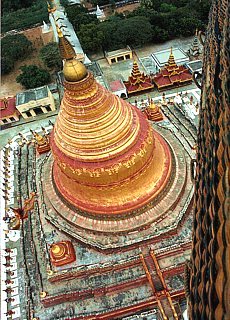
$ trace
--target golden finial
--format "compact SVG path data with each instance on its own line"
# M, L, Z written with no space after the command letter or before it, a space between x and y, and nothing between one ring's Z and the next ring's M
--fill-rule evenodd
M75 51L70 43L63 34L60 28L56 22L56 29L58 34L59 40L59 47L60 53L62 60L69 60L75 58L76 54Z
M87 73L88 73L86 68L80 61L76 60L76 54L74 49L70 42L66 39L56 22L56 27L59 39L59 49L62 60L65 60L63 71L64 77L66 81L73 82L79 81L86 77Z
M63 37L63 34L57 23L54 24L56 24L57 34L58 32L58 37L61 38Z
M50 14L51 10L51 7L48 1L47 2L48 11Z
M50 3L47 1L48 12L51 13L55 12L56 10L56 6L52 4L52 9Z
M196 28L195 35L196 36L198 36L198 28Z
M47 270L47 275L52 276L54 272L51 270Z
M45 298L47 296L47 292L43 291L41 291L39 295L40 295L40 298Z

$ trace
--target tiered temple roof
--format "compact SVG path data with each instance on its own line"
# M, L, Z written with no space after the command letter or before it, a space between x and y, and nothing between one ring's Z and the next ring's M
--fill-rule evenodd
M182 65L178 66L175 61L173 53L171 47L171 52L167 63L163 69L161 69L159 73L158 73L154 76L153 80L159 90L164 90L168 88L186 85L192 82L192 75L186 67Z
M140 91L144 91L151 90L154 86L151 81L150 77L145 75L143 75L145 74L140 72L138 65L136 61L134 61L133 64L133 66L131 74L129 77L128 81L125 81L124 83L127 89L128 94L132 94Z

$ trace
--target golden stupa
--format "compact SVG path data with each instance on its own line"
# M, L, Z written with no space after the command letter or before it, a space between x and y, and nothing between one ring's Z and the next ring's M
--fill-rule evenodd
M50 140L54 160L52 171L52 180L57 194L69 207L90 215L117 216L126 213L130 213L134 210L141 207L159 195L168 181L171 170L171 157L168 145L159 134L155 133L144 115L136 108L113 94L97 83L93 76L82 63L76 60L74 50L59 30L59 44L64 64L63 72L65 80L64 85L65 91L60 110Z
M163 116L160 110L159 106L158 106L154 103L152 99L149 99L149 105L144 111L144 112L149 120L156 122L161 121L163 120Z

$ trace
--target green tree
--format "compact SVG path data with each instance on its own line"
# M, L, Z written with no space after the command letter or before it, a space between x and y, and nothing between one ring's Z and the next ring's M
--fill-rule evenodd
M76 32L78 32L80 29L81 25L84 25L92 23L96 24L99 23L99 22L95 14L89 14L88 10L82 6L80 5L73 5L66 8L66 12L69 20L72 24Z
M164 42L170 39L170 37L168 31L164 29L157 26L154 28L153 35L153 42L155 43Z
M86 14L88 13L88 10L84 7L81 5L75 4L77 5L73 5L66 7L68 8L65 8L68 18L72 24L75 19L75 18L77 15Z
M41 24L43 20L47 22L48 22L48 13L47 8L44 1L38 0L32 5L32 6L18 10L3 14L1 24L2 29L2 33L15 29L21 29L28 28L35 25L35 24L39 23ZM7 0L5 1L12 2L8 0Z
M22 72L18 77L17 75L16 81L26 88L27 89L29 89L39 87L48 84L50 81L51 80L50 75L46 70L42 69L35 65L30 65L26 66L23 66L20 68Z
M157 11L159 10L160 6L163 1L161 0L141 0L141 6L145 7L143 8L153 9Z
M199 19L192 17L184 17L179 20L181 31L181 35L187 37L185 36L189 36L193 35L197 27L199 30L202 25L202 23Z
M7 56L2 56L1 59L1 74L4 75L9 73L13 70L14 66L14 60Z
M22 34L17 34L15 35L8 35L3 38L2 37L1 44L1 70L2 74L7 74L12 71L14 67L14 63L18 60L22 59L30 54L32 50L32 43Z
M40 49L39 57L47 68L51 68L51 69L55 68L55 70L60 70L62 66L62 61L57 43L51 42L53 43L49 43Z
M102 45L104 38L103 32L98 28L98 24L92 23L85 25L81 25L80 29L78 33L79 39L81 44L83 48L86 52L96 52L102 49Z
M164 3L163 2L160 6L159 10L161 11L159 12L173 12L174 10L174 13L177 9L177 7L172 4Z
M22 34L18 34L14 35L8 35L4 37L1 41L2 53L3 56L7 56L13 59L14 60L18 60L24 58L24 57L29 55L32 51L32 43Z
M152 27L149 21L146 17L140 16L138 17L134 17L126 19L125 19L123 23L118 25L116 34L117 40L121 39L122 43L125 45L138 46L143 45L150 42L152 39ZM141 25L141 32L137 32L139 29Z
M14 11L18 10L19 9L30 7L36 0L9 0L2 0L2 10L3 14L7 12Z

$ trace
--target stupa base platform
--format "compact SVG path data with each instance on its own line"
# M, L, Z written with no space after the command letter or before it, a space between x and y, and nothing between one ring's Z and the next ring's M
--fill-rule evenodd
M140 210L133 211L131 214L124 215L119 217L115 216L94 216L87 212L82 211L70 206L70 204L63 201L54 186L52 179L52 173L50 169L52 166L53 160L51 155L45 159L41 169L41 175L39 179L43 179L43 192L44 202L46 206L46 219L56 227L77 240L86 244L97 248L100 250L115 250L122 247L134 246L138 246L141 242L155 239L157 241L161 235L167 231L172 234L176 234L179 227L179 223L189 208L193 191L190 179L190 165L187 161L184 155L184 151L179 145L179 141L173 137L170 133L163 133L171 150L172 158L172 168L171 177L163 193L159 194L153 201L149 203Z
M174 171L174 177L167 192L174 206L167 211L169 197L163 204L161 201L162 214L159 219L141 227L140 230L115 233L111 230L106 232L93 232L84 228L66 224L65 219L61 217L60 213L64 214L65 206L61 206L61 200L56 196L52 203L61 207L59 214L50 203L44 191L46 181L45 170L51 155L47 154L39 155L32 143L21 146L15 151L14 164L15 171L14 178L14 191L16 195L14 207L19 207L20 202L29 197L30 192L36 192L34 209L30 211L28 218L23 220L20 242L6 242L14 248L17 244L18 250L17 258L19 263L18 271L20 283L21 318L25 319L33 317L41 320L58 319L108 319L122 319L127 316L136 314L151 317L160 316L155 295L151 288L151 282L145 270L143 262L147 265L154 284L159 286L159 279L151 254L153 249L159 265L167 288L177 312L179 319L185 305L184 280L184 264L189 259L191 250L192 216L191 210L193 193L193 185L190 179L190 162L193 154L183 142L179 133L174 135L170 130L155 125L169 144L175 156ZM63 241L72 243L76 256L76 260L66 265L56 266L52 264L50 253L50 247ZM158 291L162 303L166 304L165 310L170 311L168 318L172 312L166 296L159 287ZM176 181L181 182L181 188L174 186L174 196L170 191ZM184 162L185 171L181 171L181 167ZM106 220L104 225L109 225Z

